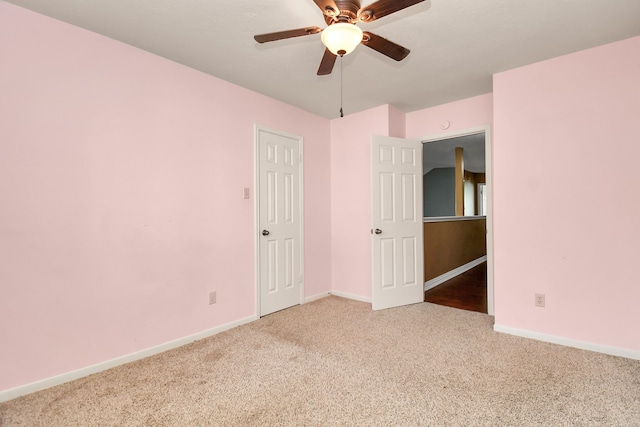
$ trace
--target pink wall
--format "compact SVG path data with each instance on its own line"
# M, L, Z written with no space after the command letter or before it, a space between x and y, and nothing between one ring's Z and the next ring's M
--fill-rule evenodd
M254 196L254 123L303 135L305 152L306 296L329 292L331 280L330 237L330 121L123 44L0 1L0 200L0 285L2 293L0 300L0 391L75 370L255 315L254 236L254 201L242 199L242 187L251 187ZM208 305L208 291L217 290L217 305Z
M493 100L492 93L478 96L417 111L406 114L406 137L417 139L441 134L445 132L450 132L457 131L489 125L493 123ZM443 130L441 126L444 121L449 122L449 127Z
M640 311L637 306L640 296L636 263L640 238L637 205L637 183L640 142L638 135L638 120L640 113L640 36L498 74L494 78L494 184L495 320L497 325L625 349L640 351ZM534 307L534 293L546 293L546 309Z
M395 107L389 104L389 132L388 136L400 138L405 138L406 126L406 114Z

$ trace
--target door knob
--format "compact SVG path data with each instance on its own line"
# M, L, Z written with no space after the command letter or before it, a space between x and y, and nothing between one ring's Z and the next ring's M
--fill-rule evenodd
M263 230L262 233L263 236L267 236L271 233L267 230Z
M379 235L380 234L382 233L382 230L376 228L375 230L375 234Z

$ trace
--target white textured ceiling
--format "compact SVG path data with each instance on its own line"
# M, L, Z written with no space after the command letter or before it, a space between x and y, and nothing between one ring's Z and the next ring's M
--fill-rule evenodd
M389 103L406 112L492 92L492 74L546 59L634 36L640 35L640 0L427 0L422 3L360 27L411 49L411 53L403 62L396 62L364 46L344 58L344 109L347 114ZM312 0L10 0L15 4L121 41L328 118L338 117L340 102L340 59L330 76L317 76L316 72L324 50L318 34L259 45L252 35L314 25L325 28L321 12ZM374 2L362 0L363 6Z

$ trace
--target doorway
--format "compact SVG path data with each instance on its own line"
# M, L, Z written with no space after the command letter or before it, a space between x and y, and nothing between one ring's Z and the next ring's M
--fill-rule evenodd
M472 282L470 299L478 298L478 281L481 277L486 283L479 292L486 295L486 312L492 315L494 311L493 290L493 250L492 227L492 179L491 156L491 134L489 126L437 134L421 139L424 144L438 149L430 160L426 151L423 167L424 174L434 169L440 180L449 173L454 181L455 172L445 168L452 168L456 165L438 158L438 151L445 152L472 140L484 139L483 151L469 147L469 157L465 156L464 161L467 165L464 175L458 174L462 182L460 188L466 187L468 191L458 197L450 194L437 196L441 199L430 202L425 195L425 292L444 285L447 281L458 282L454 289L453 298L460 298L460 281L467 279ZM440 222L443 230L439 239L451 232L454 237L447 246L447 250L471 251L457 260L455 256L446 261L453 263L451 267L445 267L443 272L430 272L426 264L440 261L429 260L428 252L428 227ZM484 243L484 257L479 257L479 251L472 249L480 237ZM456 210L461 208L454 203L463 203L467 206L459 211L465 214L456 216ZM425 194L429 187L428 179L425 174ZM466 241L468 234L462 233L472 233L472 240ZM456 181L451 184L452 191L455 191ZM442 249L437 251L442 259ZM482 159L476 158L481 151ZM441 274L436 277L426 278L437 274ZM428 210L427 203L432 203ZM439 214L428 214L435 211ZM463 228L467 231L458 231Z
M445 306L483 313L488 313L487 302L487 283L486 279L487 269L487 263L484 261L478 265L446 281L431 289L425 291L423 301Z

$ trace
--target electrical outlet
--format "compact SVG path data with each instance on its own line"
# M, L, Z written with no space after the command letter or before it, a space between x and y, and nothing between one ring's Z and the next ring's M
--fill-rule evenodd
M535 294L535 306L544 308L545 306L545 294Z
M216 303L216 291L211 291L209 294L209 304L211 305Z

